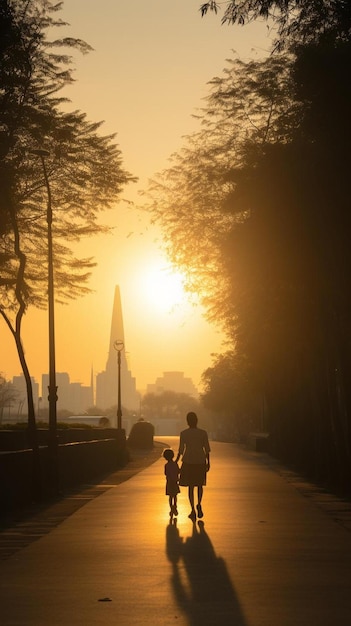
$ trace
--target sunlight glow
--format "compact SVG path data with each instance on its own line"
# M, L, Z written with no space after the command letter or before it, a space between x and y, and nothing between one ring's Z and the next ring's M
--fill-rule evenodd
M160 313L168 313L180 306L186 303L187 299L184 289L184 278L180 272L173 271L171 266L162 265L161 263L156 263L145 269L143 276L143 286L144 296L151 305L154 310Z

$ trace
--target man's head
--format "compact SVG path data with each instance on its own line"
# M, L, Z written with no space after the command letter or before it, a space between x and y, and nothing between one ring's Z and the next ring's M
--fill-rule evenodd
M197 426L198 419L196 413L192 412L189 412L186 417L189 427L193 428Z

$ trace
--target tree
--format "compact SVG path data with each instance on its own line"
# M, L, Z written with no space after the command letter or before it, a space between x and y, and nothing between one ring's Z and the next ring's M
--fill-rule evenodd
M103 136L100 131L101 123L90 123L80 111L64 112L61 105L68 100L57 94L72 81L70 57L61 50L79 50L85 54L91 49L85 42L71 37L49 41L46 34L64 23L54 15L62 8L62 3L55 4L47 0L3 0L0 6L1 59L0 74L0 313L14 338L27 386L28 406L28 426L35 446L35 416L32 387L22 342L22 319L29 305L45 308L47 284L46 260L47 256L47 229L46 216L47 194L50 189L54 214L53 232L54 240L55 292L61 302L88 292L87 282L94 263L92 258L76 258L70 247L84 237L108 231L98 220L102 211L112 206L126 183L134 179L122 168L121 154L112 136ZM45 149L51 154L46 161L46 174L41 163L32 153L36 148Z
M281 50L292 44L299 43L307 44L318 41L320 37L327 35L334 40L345 40L350 36L351 28L351 8L348 0L336 0L332 3L328 0L255 0L251 2L247 0L228 0L224 5L224 12L221 20L223 24L237 24L242 25L260 19L269 20L277 30L277 38L275 42L275 48ZM202 4L200 8L202 16L210 12L219 13L222 3L211 0Z
M154 202L148 206L162 226L168 243L172 260L188 273L208 306L210 318L222 324L226 330L229 348L249 366L250 376L265 400L273 450L279 456L345 489L351 467L350 440L351 399L347 382L351 372L351 295L349 282L350 252L349 182L351 125L347 112L351 101L350 87L346 78L351 56L350 42L328 38L296 48L294 55L283 57L273 56L257 65L236 63L233 77L227 70L224 78L213 81L214 89L201 118L205 134L199 133L188 141L188 148L173 158L174 165L153 183ZM218 371L223 377L229 370L220 368L225 361L219 361L207 372L208 392L215 391ZM228 396L228 410L235 399Z
M232 351L228 351L224 354L216 355L213 365L205 370L202 376L204 391L201 397L202 405L216 415L215 428L217 436L224 437L230 440L244 441L249 432L263 430L263 398L257 385L248 360L244 357Z
M171 167L155 176L145 194L147 198L145 207L160 225L163 231L171 261L181 269L187 277L187 289L199 294L208 310L209 318L224 326L231 340L233 313L230 302L231 298L228 281L229 277L223 266L223 244L230 230L238 228L247 221L249 205L242 202L239 209L234 211L229 200L231 192L236 188L240 170L256 150L262 150L265 145L279 141L286 142L295 130L299 116L299 111L293 100L289 58L270 57L262 60L245 63L239 60L229 60L222 76L212 79L206 107L198 114L200 130L187 138L185 146L179 153L172 156Z
M342 42L331 45L327 41L300 48L292 68L296 102L300 103L300 122L286 144L267 145L237 176L237 185L227 202L234 212L250 205L250 218L228 234L226 248L227 270L231 277L232 312L237 349L248 355L260 375L269 405L271 440L276 454L346 489L351 464L350 431L351 402L347 383L350 373L350 330L351 296L348 275L351 260L348 242L351 228L348 206L348 174L350 163L348 148L351 135L351 127L347 109L351 100L351 93L345 78L351 50L350 43Z
M152 421L153 418L163 418L167 419L172 418L178 418L190 411L197 411L199 404L197 400L188 394L167 390L159 394L150 393L145 395L142 400L141 406L143 414L145 418Z
M0 372L0 425L3 419L3 414L5 407L10 406L14 400L16 400L18 393L11 382L7 381Z

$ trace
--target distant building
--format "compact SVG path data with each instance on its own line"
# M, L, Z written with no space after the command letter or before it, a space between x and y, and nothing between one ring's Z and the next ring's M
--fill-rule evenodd
M16 399L11 403L11 413L13 417L21 418L21 416L28 416L27 390L25 378L23 374L20 375L12 378L12 383L17 393ZM34 378L31 378L33 391L33 400L35 409L37 409L39 400L39 385Z
M154 384L147 385L146 393L152 393L158 395L166 391L172 391L178 393L185 393L197 399L199 397L199 393L197 389L190 378L184 378L184 372L174 371L164 372L162 377L157 378Z
M96 406L104 410L116 405L118 398L118 377L117 352L114 347L115 341L120 341L124 343L124 348L121 352L121 403L123 407L136 412L140 406L140 397L136 389L136 382L129 369L126 356L126 350L120 292L120 290L117 285L115 289L112 317L108 358L105 371L97 374L96 381Z
M93 387L92 380L90 386L85 386L77 382L71 383L70 380L69 374L65 372L61 373L57 372L56 375L57 394L58 398L57 403L57 410L67 410L77 414L82 413L94 405ZM42 374L42 398L41 407L46 408L49 406L48 399L49 374Z

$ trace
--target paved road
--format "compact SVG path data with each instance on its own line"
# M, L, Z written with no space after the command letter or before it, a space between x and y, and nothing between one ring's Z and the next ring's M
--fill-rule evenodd
M0 562L0 624L6 626L49 625L184 626L349 626L351 622L351 533L335 521L262 460L260 455L247 452L232 444L213 443L212 466L205 491L203 524L193 524L187 517L189 510L184 487L179 500L179 518L177 524L169 524L167 499L164 493L163 458L123 483L115 485L82 507L49 533ZM167 443L177 445L168 437Z

